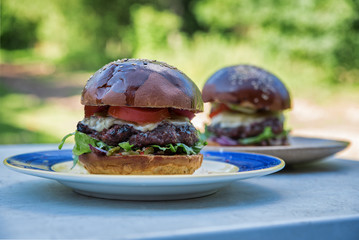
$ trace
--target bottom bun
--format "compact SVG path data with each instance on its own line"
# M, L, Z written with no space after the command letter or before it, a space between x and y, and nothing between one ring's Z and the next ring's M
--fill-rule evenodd
M201 166L203 159L203 154L193 155L128 155L106 156L99 156L93 153L79 155L79 161L82 163L89 173L94 174L133 175L157 175L180 174L192 174Z

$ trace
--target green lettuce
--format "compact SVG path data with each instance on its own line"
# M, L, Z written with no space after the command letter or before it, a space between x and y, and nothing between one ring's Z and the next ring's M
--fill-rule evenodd
M63 137L63 139L61 141L60 146L59 144L58 149L62 149L62 148L65 143L65 142L67 139L68 138L76 134L75 133L75 132L71 133L70 133Z
M102 149L107 151L110 150L110 146L109 146L103 142L95 139L81 132L77 131L76 132L68 134L63 138L59 146L57 147L61 150L63 146L68 137L74 136L75 140L75 144L73 148L72 152L74 156L74 165L76 165L78 158L79 155L91 152L90 145L101 148Z
M153 145L141 148L135 147L128 142L123 142L118 144L118 146L110 146L103 142L99 140L93 138L84 133L76 131L67 135L63 138L59 146L59 150L62 148L67 138L74 136L75 140L75 144L72 151L74 156L74 166L78 161L78 156L87 153L91 153L90 145L101 149L105 151L107 156L111 156L119 153L131 155L160 153L165 154L184 154L189 155L198 154L201 150L207 143L201 139L197 142L196 142L194 146L190 147L183 143L169 144L165 146Z
M250 137L238 140L239 142L240 143L244 145L253 144L261 142L261 141L273 138L277 138L286 136L289 132L289 130L286 130L279 134L274 134L271 128L272 127L265 127L264 131L260 134L256 136L252 137Z
M132 147L135 146L128 143L130 142L121 142L123 143L119 143L119 147L120 147L126 151L126 152L133 151Z
M252 137L245 138L241 139L238 140L238 143L244 145L255 144L261 142L261 141L273 138L280 138L288 135L290 131L291 130L284 130L282 133L278 134L274 134L271 128L272 127L266 126L262 133L256 136ZM205 126L205 131L202 133L200 133L200 137L202 142L204 142L208 139L212 137L215 137L213 133L208 130L208 126L206 124Z
M205 126L204 132L202 132L198 131L201 142L206 142L207 140L208 139L213 136L214 136L214 134L208 130L208 126L206 123Z
M82 154L91 152L90 145L89 147L90 144L95 147L97 147L106 151L107 151L114 147L112 147L101 141L95 139L82 132L76 131L65 136L58 147L60 149L62 148L65 142L69 137L74 136L75 138L75 144L73 150L73 154L78 156Z
M165 146L151 145L149 146L152 147L155 149L159 149L160 151L173 153L191 155L197 154L200 152L196 152L193 147L190 147L185 144L181 143L178 143L174 144L169 144Z

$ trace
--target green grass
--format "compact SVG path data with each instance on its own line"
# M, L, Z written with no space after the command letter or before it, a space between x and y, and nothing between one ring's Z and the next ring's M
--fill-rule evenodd
M77 121L82 119L82 113L48 102L33 95L14 93L6 89L4 86L0 85L0 102L2 102L2 106L0 109L0 144L38 143L58 143L66 133L74 131Z
M9 51L9 50L0 49L0 63L25 64L39 62L43 62L45 59L42 57L37 53L36 53L34 49L29 49L13 50Z
M0 144L7 144L28 143L42 143L59 142L57 137L55 137L46 133L37 131L32 131L28 129L18 127L8 123L0 122Z

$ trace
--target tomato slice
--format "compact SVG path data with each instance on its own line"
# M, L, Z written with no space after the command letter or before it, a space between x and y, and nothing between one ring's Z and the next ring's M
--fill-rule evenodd
M170 114L167 108L146 108L126 107L114 106L110 106L108 113L111 116L122 120L139 123L139 124L150 123L158 122L162 121L162 120L170 117Z
M96 113L106 113L106 112L108 108L108 106L89 106L85 105L84 109L85 115L85 117L89 117L95 114Z
M210 113L209 116L211 118L212 118L222 112L225 111L229 110L230 108L226 105L222 103L220 104L214 108L212 108Z
M196 114L188 110L175 109L171 109L172 112L177 115L182 116L189 118L189 120L192 120L194 117L195 115Z

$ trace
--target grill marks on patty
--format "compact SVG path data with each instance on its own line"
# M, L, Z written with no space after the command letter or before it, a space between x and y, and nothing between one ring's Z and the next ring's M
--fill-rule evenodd
M137 130L135 130L132 126L126 125L114 125L108 129L104 129L103 131L94 133L93 137L98 139L102 141L111 146L117 146L118 144L119 143L127 141L133 134L137 134Z
M168 122L163 122L159 124L156 128L151 131L144 132L137 130L131 126L126 124L120 125L114 125L109 128L102 131L98 132L90 128L86 125L81 122L79 122L77 126L77 130L84 133L89 135L94 138L102 141L111 146L117 146L119 143L129 141L130 144L136 147L144 147L150 145L157 145L164 146L168 144L183 143L189 146L193 146L198 140L197 132L194 126L190 123L182 125L175 125Z
M268 117L262 121L249 124L249 125L230 128L222 128L219 124L213 125L208 126L208 130L216 135L217 137L224 136L234 139L239 139L251 137L256 136L260 134L264 131L265 127L271 127L273 133L275 134L279 134L284 131L283 130L283 122L279 119L275 117Z

